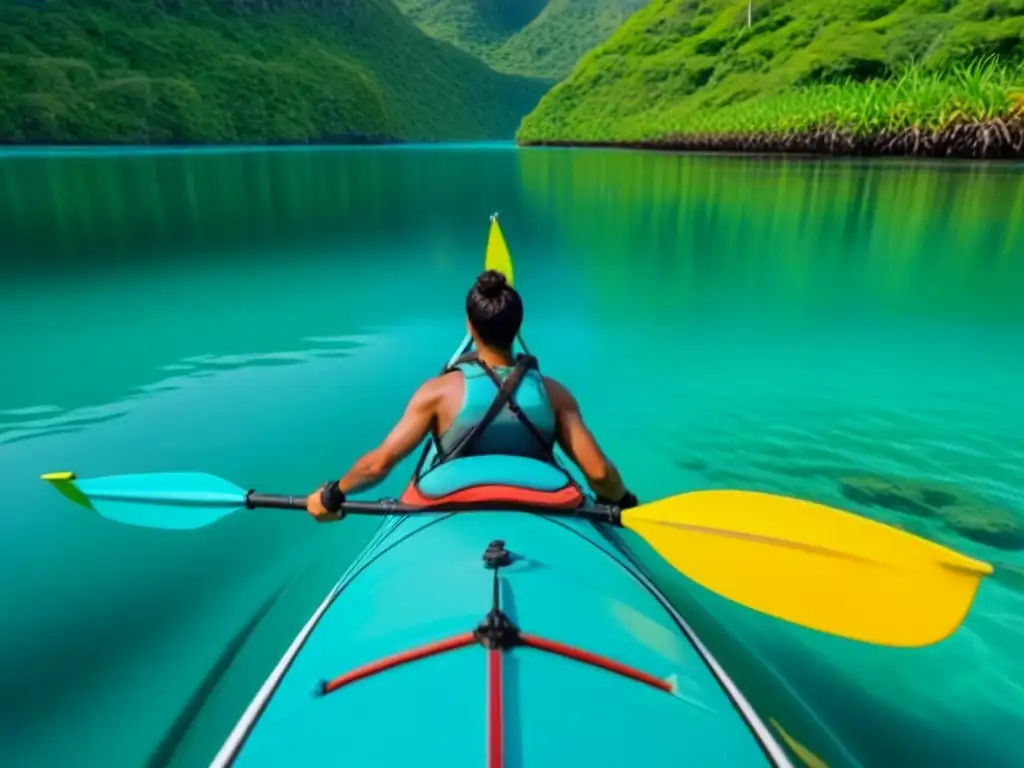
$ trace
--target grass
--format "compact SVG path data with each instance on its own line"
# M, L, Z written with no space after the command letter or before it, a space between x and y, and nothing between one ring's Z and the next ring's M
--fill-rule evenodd
M1010 115L1020 100L1024 51L1024 0L755 0L754 24L746 28L746 0L653 0L605 43L583 58L571 76L550 91L523 122L516 137L521 141L640 142L693 133L787 132L835 126L859 135L883 128L936 127L955 119L975 120Z
M955 124L987 121L1024 113L1024 66L1008 66L990 57L967 64L955 64L946 72L927 72L918 67L909 67L891 79L878 79L861 82L849 79L836 83L814 84L776 93L705 113L694 113L675 123L666 122L650 127L655 135L715 133L801 133L827 128L852 136L868 136L880 133L895 133L907 130L941 131Z
M495 69L505 73L557 80L568 75L578 60L591 49L604 41L634 12L645 5L648 0L396 0L397 5L428 34L454 44L480 58Z
M295 142L372 137L424 140L511 138L520 117L536 103L546 86L542 81L498 74L471 56L423 34L387 0L329 0L316 11L290 10L286 1L274 12L239 13L234 5L207 0L178 0L157 5L126 0L49 0L41 9L0 0L0 139L13 143L89 142L134 143L232 143Z

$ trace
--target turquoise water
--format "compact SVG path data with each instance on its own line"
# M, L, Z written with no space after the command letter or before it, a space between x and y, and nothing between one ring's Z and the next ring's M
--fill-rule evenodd
M871 473L956 485L1022 516L1024 449L1024 186L1021 167L796 162L465 146L441 148L0 156L0 319L4 373L0 377L0 476L7 501L0 534L3 679L0 742L5 765L205 765L282 651L373 528L366 519L319 527L301 514L261 511L236 515L211 528L174 534L112 525L71 506L36 479L41 472L70 469L83 476L145 471L204 470L268 492L302 493L337 474L385 433L418 383L442 364L464 332L461 299L481 263L489 213L500 210L527 306L525 337L546 371L574 389L590 423L641 499L702 487L756 488L815 499L903 525L1003 566L1024 569L1024 554L961 540L936 524L853 504L839 493L838 477ZM1018 764L1024 709L1024 578L986 581L963 628L939 646L912 651L866 647L792 627L733 606L660 569L659 578L765 716L830 765ZM401 467L380 491L396 493L412 467Z

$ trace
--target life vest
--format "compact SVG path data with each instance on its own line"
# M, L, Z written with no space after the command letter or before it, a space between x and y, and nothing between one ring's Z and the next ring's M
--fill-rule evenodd
M465 392L460 410L451 426L441 434L435 434L433 450L425 453L411 483L402 497L402 502L427 507L447 503L518 504L568 508L579 506L585 500L581 489L555 459L556 415L549 401L536 359L528 355L520 355L512 367L491 368L473 353L459 359L444 372L459 370L464 378Z

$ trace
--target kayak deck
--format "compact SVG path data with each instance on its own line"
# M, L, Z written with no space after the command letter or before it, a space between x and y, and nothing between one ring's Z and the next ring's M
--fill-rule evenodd
M266 682L214 761L214 765L348 764L362 766L458 766L655 765L680 759L691 765L789 765L784 753L747 703L667 601L614 542L616 534L584 521L515 512L413 514L386 518L373 540L347 571ZM489 651L472 633L493 608L496 590L500 609L520 632L520 645ZM503 541L512 561L496 569L487 567L483 555L495 540Z

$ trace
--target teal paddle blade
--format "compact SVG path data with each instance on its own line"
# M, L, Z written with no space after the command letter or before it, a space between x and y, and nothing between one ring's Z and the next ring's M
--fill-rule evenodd
M207 526L245 507L246 492L224 479L206 473L162 473L121 475L78 480L73 473L62 472L41 476L70 500L112 521L137 526L173 530L188 530Z

